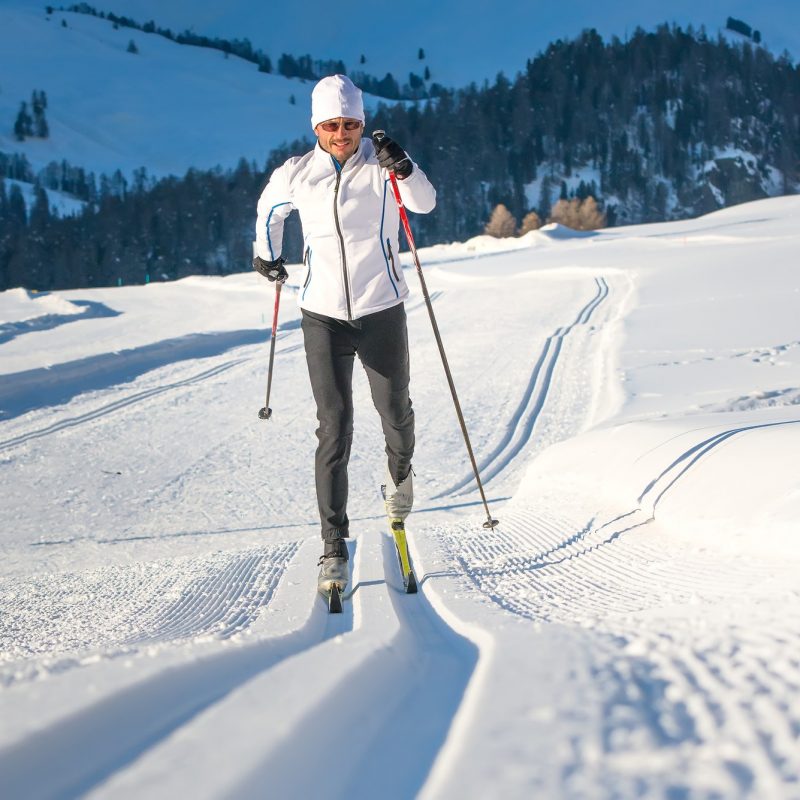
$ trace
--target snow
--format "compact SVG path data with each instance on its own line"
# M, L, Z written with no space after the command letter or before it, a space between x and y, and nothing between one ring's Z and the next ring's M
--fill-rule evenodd
M562 183L566 186L567 194L574 196L582 181L589 188L593 182L596 188L593 193L597 193L602 183L601 170L588 166L583 166L572 169L569 176L551 172L543 174L524 186L528 208L538 208L542 199L542 184L546 178L550 183L548 201L551 206L556 204L560 197L562 189Z
M86 204L65 193L50 189L45 189L51 213L60 217L73 216L79 215ZM32 184L21 181L5 178L6 192L10 192L12 186L16 185L21 191L27 209L29 214L35 203L35 192Z
M330 797L793 797L800 781L800 481L800 345L796 324L800 295L796 196L745 204L693 220L611 229L578 236L557 225L504 241L487 237L421 250L420 256L497 529L488 531L420 292L407 302L418 447L415 461L417 497L408 532L421 594L403 595L378 491L383 469L382 437L363 374L355 370L356 427L351 465L352 593L341 616L328 616L314 591L319 545L312 468L316 425L295 301L304 268L294 264L281 304L270 422L257 420L265 388L272 287L255 274L33 295L19 288L0 294L0 475L4 489L0 551L0 791L3 797L198 797L311 796L323 785Z
M180 31L190 28L197 34L250 39L254 46L266 51L275 63L282 52L298 56L309 54L315 59L342 59L350 69L358 69L361 56L366 56L365 70L379 78L388 72L404 82L411 71L421 75L427 65L434 80L446 86L463 86L471 82L492 81L500 70L510 76L525 68L525 62L557 39L574 38L586 29L595 28L605 39L615 35L624 41L639 26L649 30L664 22L705 27L709 37L743 38L725 33L726 19L731 15L743 20L762 33L763 44L777 54L786 49L796 58L800 50L800 10L792 0L765 0L756 6L741 0L707 0L701 4L687 0L675 0L667 6L654 0L642 0L635 4L609 0L600 3L581 0L575 5L542 7L526 0L510 0L503 5L503 13L491 13L480 0L432 3L422 0L409 0L402 8L409 25L383 25L376 36L375 17L366 11L342 16L321 0L310 0L303 5L302 18L292 4L265 4L249 0L221 3L174 0L168 4L154 0L107 0L98 8L131 17L141 23L151 19L161 26ZM44 6L37 0L3 0L39 11ZM419 49L424 48L425 60L418 59Z
M99 175L120 169L127 177L143 166L150 176L181 175L188 169L233 168L242 157L261 166L274 147L311 134L309 117L311 82L260 73L253 64L215 50L180 45L157 35L111 25L100 18L56 10L49 18L40 0L0 0L0 152L25 154L36 170L61 159ZM788 0L764 0L755 11L749 4L738 9L729 0L699 3L678 0L665 9L664 3L583 2L576 6L541 8L524 0L504 4L504 14L487 14L484 3L409 2L403 12L416 22L413 27L385 25L376 37L373 14L338 15L322 2L304 3L302 25L294 5L241 0L235 3L157 2L150 0L110 0L97 8L132 18L141 25L150 19L177 32L191 29L197 34L250 40L254 48L266 52L275 66L282 53L343 60L351 71L360 69L380 79L389 71L401 84L430 68L433 81L450 88L493 81L500 70L512 78L553 41L572 38L593 27L604 37L626 39L639 25L648 31L665 22L705 29L714 38L732 13L762 32L765 44L774 54L800 52L800 6ZM11 132L22 101L29 102L33 90L45 90L50 138L15 141ZM527 190L531 205L539 204L539 186ZM373 110L380 98L365 96L367 107ZM131 39L138 46L138 55L126 52ZM586 168L584 178L597 180L596 172Z
M116 31L108 21L82 14L56 11L49 19L40 3L30 10L13 3L0 6L0 57L4 74L0 103L0 152L25 154L36 171L53 161L65 160L71 165L110 175L118 169L128 176L143 166L151 177L185 173L189 168L235 167L242 157L262 166L271 150L298 137L313 136L310 126L310 95L314 83L259 72L257 65L212 49L179 45L161 36L121 27ZM22 101L30 103L32 90L45 90L47 97L46 117L50 131L49 139L30 138L21 143L12 138L13 125ZM367 94L364 104L373 108L378 100ZM130 41L135 41L139 54L126 52Z

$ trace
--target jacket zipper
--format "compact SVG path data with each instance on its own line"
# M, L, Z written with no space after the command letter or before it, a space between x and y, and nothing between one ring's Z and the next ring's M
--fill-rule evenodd
M345 247L338 214L338 197L341 178L341 167L337 171L334 198L334 216L337 234L339 239L340 248L342 259L342 265L343 279L348 321L352 321L352 305L349 286L349 279L347 267Z
M395 267L395 263L390 239L388 237L386 241L387 244L389 257L392 271L397 282L400 283L400 278Z

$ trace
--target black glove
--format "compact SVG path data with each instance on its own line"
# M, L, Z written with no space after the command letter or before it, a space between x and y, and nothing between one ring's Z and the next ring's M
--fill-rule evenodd
M283 284L288 277L288 273L284 267L285 260L281 257L271 261L265 260L257 256L252 261L253 268L265 277L272 282L278 281Z
M384 135L381 139L375 142L376 154L380 166L386 169L394 171L395 175L401 180L406 178L413 172L413 165L410 159L402 148L395 141Z

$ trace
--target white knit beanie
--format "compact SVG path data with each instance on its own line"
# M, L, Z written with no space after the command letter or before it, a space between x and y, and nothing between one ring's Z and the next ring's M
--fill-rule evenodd
M337 74L322 79L317 83L312 92L312 113L311 120L312 128L316 128L319 123L340 117L360 120L363 124L365 118L361 90L357 88L347 76Z

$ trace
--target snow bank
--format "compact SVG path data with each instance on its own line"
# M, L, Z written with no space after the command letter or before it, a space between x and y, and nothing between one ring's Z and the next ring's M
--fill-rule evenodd
M768 554L800 558L800 488L797 459L800 448L800 413L777 408L751 414L729 413L655 421L627 423L596 430L550 448L530 466L515 497L514 505L534 506L544 498L579 496L586 508L615 508L621 514L639 511L659 522L663 530L714 551L739 553L743 556Z
M0 292L0 324L24 321L51 314L66 315L81 314L84 310L59 294L51 293L39 293L28 291L22 287Z

